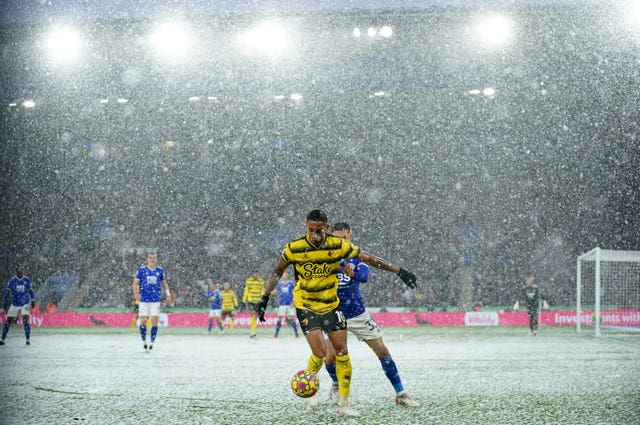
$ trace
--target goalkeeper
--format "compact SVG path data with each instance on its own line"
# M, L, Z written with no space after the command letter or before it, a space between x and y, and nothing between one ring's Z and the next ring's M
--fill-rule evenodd
M514 310L518 310L521 300L525 303L528 315L530 332L532 336L536 336L538 327L539 317L540 303L543 303L544 308L548 308L548 304L544 299L541 288L536 284L535 284L533 275L529 274L525 280L525 284L519 292L519 296L514 305Z
M342 260L355 258L377 268L394 272L411 288L416 288L416 278L414 274L377 256L363 251L346 239L342 239L327 233L329 225L326 213L321 210L313 210L306 217L306 235L290 242L285 246L278 262L265 283L265 290L257 309L260 321L265 321L264 317L270 295L288 266L294 265L297 284L294 293L294 302L301 328L312 351L306 368L316 373L322 368L326 354L323 332L328 334L330 342L336 353L336 370L339 386L338 414L359 417L359 413L350 406L349 399L352 368L347 346L346 320L339 306L339 300L337 294L338 274ZM316 401L312 399L312 407Z

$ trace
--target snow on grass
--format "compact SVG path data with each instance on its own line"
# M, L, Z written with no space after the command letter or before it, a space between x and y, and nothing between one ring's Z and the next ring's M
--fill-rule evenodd
M419 408L395 407L393 392L380 367L380 363L366 345L350 338L349 344L353 366L352 403L362 416L358 418L340 418L328 404L329 375L321 371L320 407L312 414L307 401L293 396L288 385L292 373L305 367L309 351L304 339L295 340L284 328L280 339L274 340L270 329L260 329L258 340L250 340L246 329L237 329L235 335L209 336L200 329L161 329L153 352L144 353L138 336L127 329L34 329L31 347L25 347L21 328L12 329L6 345L0 348L0 424L132 423L197 424L296 424L300 423L415 424L510 424L533 423L558 424L598 423L603 424L634 424L640 416L640 339L638 335L596 338L567 328L543 328L538 337L530 337L524 328L424 328L385 328L385 340L397 364L407 390L422 404Z

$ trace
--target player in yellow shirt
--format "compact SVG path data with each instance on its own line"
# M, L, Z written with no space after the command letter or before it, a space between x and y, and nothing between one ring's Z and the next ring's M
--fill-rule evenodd
M251 276L246 281L242 299L243 303L247 303L247 308L251 315L250 324L250 338L256 338L257 324L257 307L264 292L264 281L261 277L259 271L253 271Z
M286 245L277 264L267 279L263 295L257 309L259 320L265 321L264 316L270 295L288 266L293 265L296 278L296 287L294 291L294 302L301 327L312 352L308 360L307 368L316 373L322 368L326 354L323 332L327 333L330 341L336 353L336 373L338 377L340 398L337 413L352 416L360 414L350 406L349 399L352 368L347 346L346 321L339 307L339 299L337 295L338 278L337 274L341 269L341 260L355 258L377 268L394 272L411 288L416 288L416 278L414 274L377 256L363 251L348 240L339 238L327 233L329 225L326 213L321 210L313 210L307 215L305 236L290 242Z
M234 311L239 305L237 297L235 293L231 288L230 283L225 283L221 292L222 298L222 311L220 320L224 323L227 317L231 318L230 319L230 330L232 333L235 327L234 318L235 314Z

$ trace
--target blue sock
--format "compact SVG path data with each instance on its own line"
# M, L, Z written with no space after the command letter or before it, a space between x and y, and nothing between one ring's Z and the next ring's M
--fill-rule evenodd
M281 327L281 320L278 320L276 326L275 331L275 335L278 335L279 332Z
M218 320L217 323L218 323L218 327L220 331L223 331L223 325L221 320Z
M288 322L290 323L293 330L296 336L298 336L298 330L297 326L296 321L295 319L292 319Z
M208 327L208 332L210 333L212 329L213 325L213 321L210 321Z
M144 325L140 325L140 330L141 338L143 342L146 342L146 335L147 331L146 324Z
M24 318L23 316L23 322L25 335L27 342L30 338L30 333L31 327L28 318Z
M157 324L156 326L152 326L151 331L150 338L150 342L153 343L154 343L156 338L158 329Z
M11 322L7 317L7 320L3 328L2 333L2 338L0 338L4 341L9 330L11 323Z
M334 364L330 364L326 362L325 363L325 368L329 374L333 382L337 384L338 380L336 372L336 366L334 362Z
M405 390L402 383L395 363L390 354L386 357L379 359L381 363L384 372L387 377L391 383L395 391L398 392Z

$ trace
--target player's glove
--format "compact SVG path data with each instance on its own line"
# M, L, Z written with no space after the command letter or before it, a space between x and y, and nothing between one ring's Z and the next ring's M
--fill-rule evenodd
M269 301L269 296L265 295L262 295L262 296L259 303L258 303L256 311L257 311L259 320L260 322L264 322L266 321L265 316L266 309Z
M35 308L35 300L32 300L30 304L30 306L32 309Z
M413 289L417 288L416 276L411 272L402 268L401 267L399 271L397 274L404 282L407 286Z

